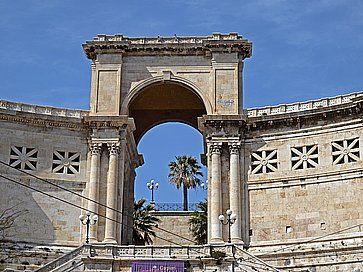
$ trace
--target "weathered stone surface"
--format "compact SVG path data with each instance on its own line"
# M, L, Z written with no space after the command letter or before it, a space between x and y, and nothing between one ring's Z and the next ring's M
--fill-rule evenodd
M226 35L216 34L205 37L129 38L119 35L110 36L102 35L84 45L85 54L93 61L90 111L82 111L0 101L0 160L13 166L0 165L0 210L10 209L21 212L12 227L3 234L8 241L44 244L53 249L57 246L78 246L84 241L85 231L78 218L84 208L99 214L99 221L90 229L93 243L110 242L101 245L102 256L110 256L115 248L108 243L130 244L132 240L132 214L134 190L135 169L143 163L143 158L137 151L137 145L144 133L157 124L170 121L184 122L200 130L204 137L205 151L204 157L208 168L209 241L223 243L228 240L228 227L220 225L217 216L232 207L237 216L237 222L233 229L232 241L241 243L241 239L250 252L285 271L360 271L363 256L361 248L363 216L362 193L363 142L362 135L362 92L305 102L252 109L243 109L242 84L243 59L251 56L251 43L232 32ZM192 240L188 225L189 214L157 213L162 220L159 226ZM104 262L85 261L85 270L110 270L107 257ZM115 264L114 270L130 271L130 258ZM157 231L157 234L175 243L189 244L180 238ZM33 191L9 180L9 178L38 190ZM153 250L149 247L137 250L141 255ZM171 244L156 238L154 245ZM39 191L49 194L58 200L42 195ZM212 263L206 269L214 269L217 265ZM158 248L159 255L165 252L165 248ZM44 179L57 185L53 186L38 178ZM124 252L132 249L118 248ZM59 201L64 200L78 207ZM192 265L192 270L201 269ZM107 211L105 205L112 206Z

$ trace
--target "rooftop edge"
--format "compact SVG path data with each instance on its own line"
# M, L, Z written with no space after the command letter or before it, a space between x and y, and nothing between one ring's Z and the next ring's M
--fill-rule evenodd
M237 33L233 32L228 34L214 33L208 36L179 36L175 35L171 37L163 37L159 36L155 37L138 37L130 38L121 34L110 35L102 34L97 35L93 40L87 41L82 45L87 58L94 59L98 53L129 53L150 54L154 51L161 52L173 52L179 54L187 54L196 53L204 54L211 51L226 52L236 52L240 54L243 59L252 56L252 43Z

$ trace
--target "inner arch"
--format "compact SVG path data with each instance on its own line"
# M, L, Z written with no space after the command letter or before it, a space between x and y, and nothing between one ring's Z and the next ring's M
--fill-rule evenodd
M205 114L206 114L206 109L201 98L196 93L184 86L173 83L161 83L148 86L141 90L137 96L132 100L129 106L129 116L134 118L136 129L134 133L134 136L137 143L146 132L153 127L159 124L167 122L181 122L192 126L197 129L197 118Z

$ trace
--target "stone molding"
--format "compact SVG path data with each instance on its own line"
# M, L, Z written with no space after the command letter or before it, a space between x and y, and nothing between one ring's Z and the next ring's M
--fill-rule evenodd
M49 115L53 116L62 117L81 118L88 115L89 111L85 110L81 110L62 108L47 106L45 106L30 104L14 102L4 100L0 100L0 109L14 111L24 112L45 115Z
M224 139L223 142L229 142L226 138L239 138L243 134L246 122L246 116L242 115L204 115L198 118L198 126L199 130L203 132L203 133L207 139L217 138Z
M354 169L356 170L344 171L345 172L339 171L333 172L326 174L324 173L308 175L310 174L304 174L304 176L300 176L279 178L270 178L265 181L257 180L252 181L248 181L248 190L274 189L279 188L284 188L298 186L302 186L309 185L318 184L347 181L356 179L363 178L363 172L359 169Z
M160 55L164 53L180 55L190 55L192 54L207 55L213 52L231 53L236 52L242 57L242 59L251 57L252 53L252 43L236 33L223 34L215 33L209 36L202 36L180 37L177 36L171 37L135 38L130 38L121 34L113 35L100 34L91 41L86 41L86 43L82 45L86 56L91 59L96 59L97 54L103 54L107 53L114 54L151 55Z

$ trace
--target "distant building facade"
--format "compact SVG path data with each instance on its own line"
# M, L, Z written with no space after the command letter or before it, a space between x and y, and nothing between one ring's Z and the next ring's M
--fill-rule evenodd
M363 151L362 92L311 101L253 109L243 109L243 60L252 56L252 44L236 33L216 34L204 37L129 38L122 35L100 35L82 45L85 53L92 63L91 103L89 111L66 109L4 101L0 101L0 160L6 164L0 164L0 211L10 209L21 213L13 226L4 232L3 257L10 252L14 244L21 247L23 255L4 260L3 266L13 268L15 262L34 268L48 262L44 258L44 247L48 248L50 258L67 253L64 259L47 266L43 271L50 271L65 264L64 271L79 270L99 271L130 270L132 261L142 259L177 259L188 261L189 269L196 271L234 268L241 271L260 271L362 271L363 178ZM145 163L136 146L143 135L154 126L169 121L183 122L197 128L203 135L205 152L202 156L203 162L208 168L208 246L192 246L188 229L188 214L160 213L161 225L178 236L156 230L159 237L153 247L132 247L132 215L134 192L135 169ZM83 243L86 229L79 221L80 206L100 216L90 230L91 245L74 250ZM219 222L218 216L229 208L238 216L230 231L233 246L226 244L230 230ZM35 254L33 259L44 259L31 265L24 252ZM215 256L215 252L221 252L223 258Z

